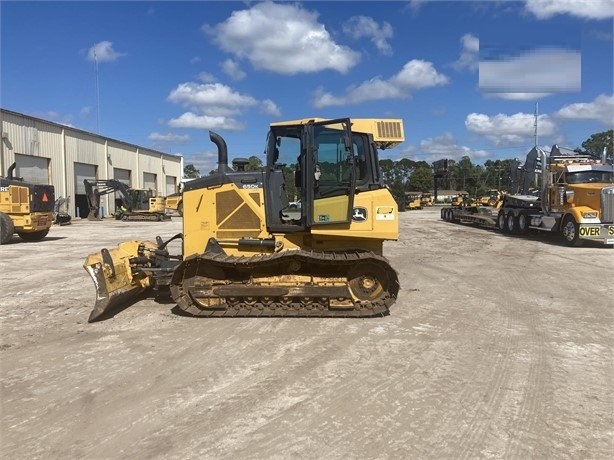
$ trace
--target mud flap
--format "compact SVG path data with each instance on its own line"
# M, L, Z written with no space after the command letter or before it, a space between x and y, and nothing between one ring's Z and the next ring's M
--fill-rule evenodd
M92 322L100 319L110 312L129 306L139 299L142 294L151 287L151 277L142 271L133 274L130 259L138 257L138 249L141 244L150 249L156 248L155 243L149 242L132 241L122 243L112 250L102 249L99 253L90 254L83 265L93 281L96 289L96 299L94 307L87 322Z

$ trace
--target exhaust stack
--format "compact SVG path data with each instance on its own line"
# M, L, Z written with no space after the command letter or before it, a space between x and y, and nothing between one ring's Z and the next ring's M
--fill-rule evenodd
M229 171L228 160L228 154L227 145L225 141L221 136L211 130L209 133L211 141L217 146L218 152L218 174L223 174Z

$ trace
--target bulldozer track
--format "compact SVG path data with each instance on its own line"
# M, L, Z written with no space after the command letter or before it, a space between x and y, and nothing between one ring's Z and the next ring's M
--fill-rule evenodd
M327 252L296 250L271 254L242 257L208 253L187 257L176 270L170 285L170 292L180 309L194 316L225 317L253 316L298 317L363 317L382 316L388 313L389 307L396 299L399 287L397 274L384 257L368 251L359 250Z

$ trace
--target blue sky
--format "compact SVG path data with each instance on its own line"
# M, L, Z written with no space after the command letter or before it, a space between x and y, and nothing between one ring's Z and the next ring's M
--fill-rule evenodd
M523 156L534 144L534 114L537 103L539 145L548 149L554 143L574 149L592 134L614 128L613 0L439 1L417 1L191 2L25 2L1 1L1 83L0 104L3 108L58 122L120 140L183 156L204 174L215 167L216 152L207 135L212 129L226 138L230 157L262 156L269 122L310 117L403 118L406 141L396 148L382 152L381 158L425 160L469 156L475 163Z

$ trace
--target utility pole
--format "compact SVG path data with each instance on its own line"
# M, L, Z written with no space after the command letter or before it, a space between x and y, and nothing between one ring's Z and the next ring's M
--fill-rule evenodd
M99 125L100 119L99 86L99 82L98 65L97 56L95 48L94 48L95 70L96 95L96 99L97 121L97 134L101 133L100 132Z

